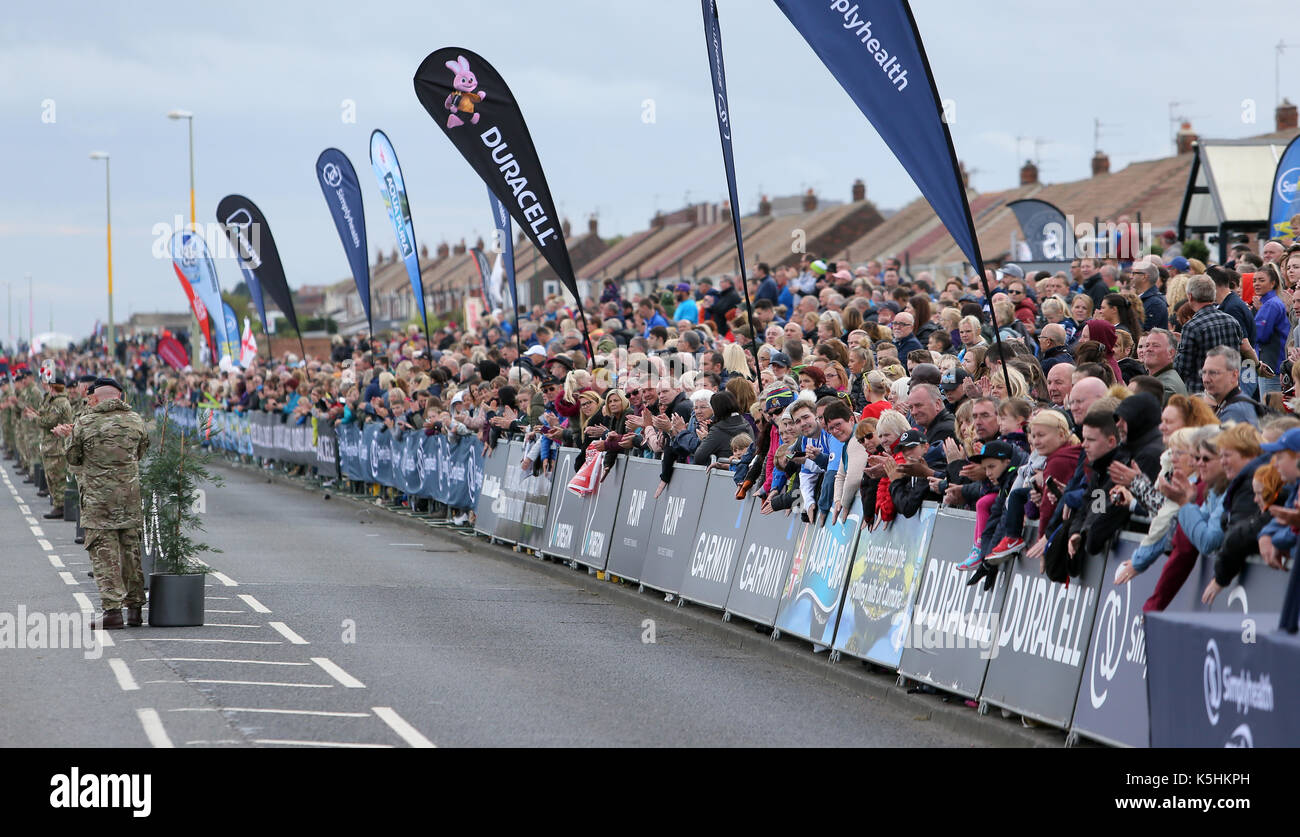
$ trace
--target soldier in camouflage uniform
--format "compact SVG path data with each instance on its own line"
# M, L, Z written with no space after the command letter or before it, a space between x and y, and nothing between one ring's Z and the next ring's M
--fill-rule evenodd
M122 399L122 387L111 379L101 378L90 389L97 403L71 425L58 428L55 434L66 438L65 447L68 463L82 469L82 524L86 530L86 545L100 593L103 612L101 626L106 629L123 628L122 605L127 606L126 625L141 626L144 598L142 569L140 562L140 530L142 519L139 463L150 444L143 420Z
M67 464L62 440L52 432L56 426L73 423L74 414L61 377L54 377L37 419L37 424L41 431L40 452L54 509L43 517L47 519L63 519Z
M35 427L34 414L40 407L42 395L31 372L27 371L23 376L19 394L19 403L18 438L20 450L20 456L27 474L24 483L35 484L35 465L38 461L38 452L33 444Z
M99 377L95 375L82 375L76 379L75 385L69 392L68 396L73 409L73 422L88 410L94 403L94 399L88 392L89 387ZM83 499L81 491L82 480L80 468L69 463L68 471L74 481L74 486L78 494L78 510ZM84 544L84 534L80 534L74 537L74 544ZM84 533L84 527L77 530ZM79 527L83 524L78 523Z
M13 459L17 456L14 436L15 428L15 408L11 402L14 395L14 387L7 374L0 387L0 430L3 434L3 444L5 458Z

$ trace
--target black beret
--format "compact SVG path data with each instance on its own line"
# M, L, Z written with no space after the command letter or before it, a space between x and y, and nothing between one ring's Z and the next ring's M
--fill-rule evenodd
M103 387L111 387L115 389L120 393L124 393L123 387L114 379L110 377L100 377L95 380L91 388L93 390Z

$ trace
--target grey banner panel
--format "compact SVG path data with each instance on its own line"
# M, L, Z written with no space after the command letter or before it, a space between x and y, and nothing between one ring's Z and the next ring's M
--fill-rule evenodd
M701 465L676 465L672 479L656 502L655 514L640 581L647 587L676 594L688 566L705 494L707 471Z

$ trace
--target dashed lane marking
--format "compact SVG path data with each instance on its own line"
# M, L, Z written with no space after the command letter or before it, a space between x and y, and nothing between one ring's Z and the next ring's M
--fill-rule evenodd
M78 585L79 581L73 576L71 572L63 571L58 574L66 584L72 586Z
M283 622L275 621L270 621L269 626L286 638L293 644L303 645L310 643L291 629Z
M43 539L38 539L38 545L46 552L52 552L54 549L53 545L47 540Z
M58 555L50 554L47 557L52 565L54 567L58 569L64 569L65 565Z
M277 746L333 747L338 748L392 748L394 745L384 744L354 743L344 742L317 741L278 739L254 739L252 743Z
M173 661L182 662L223 663L269 665L292 666L308 666L312 663L295 661L269 661L227 658L195 658L173 657L164 657L160 658L142 658L137 662L154 661L160 661L169 662Z
M264 606L256 598L249 594L239 594L238 598L244 601L254 612L261 613L271 613L272 611Z
M372 711L413 748L436 748L434 744L406 721L395 711L390 707L372 707Z
M319 666L327 673L346 688L365 688L363 683L349 674L336 664L327 658L323 657L314 657L310 659Z
M238 586L238 583L223 573L216 571L209 573L225 586L229 587Z
M81 611L85 613L93 613L94 607L88 596L84 593L80 592L76 592L72 595L77 602Z
M122 690L127 691L139 690L140 687L132 675L125 661L118 658L110 658L108 663L114 674Z
M183 682L192 684L238 685L247 686L284 687L297 688L333 688L333 684L317 684L284 682L262 681L226 680L218 679L188 679ZM172 682L170 681L147 681L152 682Z
M129 638L124 641L130 642L143 641L154 642L165 641L211 643L248 644L270 645L277 644L283 644L279 640L249 640L227 639L201 638L190 638L186 637L178 638L150 637L148 638Z
M141 722L147 737L151 745L156 748L174 748L173 744L166 732L157 711L151 708L137 709L137 714Z

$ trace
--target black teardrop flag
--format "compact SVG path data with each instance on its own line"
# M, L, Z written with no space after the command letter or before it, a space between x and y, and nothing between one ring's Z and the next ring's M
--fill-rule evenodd
M241 266L256 276L264 291L269 294L295 331L299 333L300 347L305 357L292 297L271 231L264 215L252 201L241 195L228 195L219 202L217 209L217 220L236 249Z
M520 109L500 74L483 58L470 50L449 46L427 55L413 78L416 96L436 123L509 212L574 297L581 318L589 356L591 349L582 303L561 226L538 156Z

